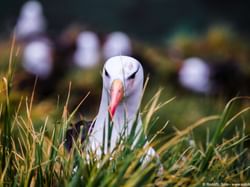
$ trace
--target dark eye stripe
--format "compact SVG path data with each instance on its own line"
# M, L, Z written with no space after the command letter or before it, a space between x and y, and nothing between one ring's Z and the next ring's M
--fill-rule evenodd
M127 78L129 80L134 79L136 75L136 74L139 70L139 66L136 71Z
M106 69L104 69L105 73L105 76L110 77L110 76Z

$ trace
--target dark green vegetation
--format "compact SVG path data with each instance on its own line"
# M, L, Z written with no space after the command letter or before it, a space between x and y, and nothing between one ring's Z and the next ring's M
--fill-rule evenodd
M107 32L114 30L122 30L132 35L148 41L156 41L161 43L166 36L173 33L177 30L187 30L191 32L203 31L212 24L217 23L228 23L243 33L249 33L250 28L249 26L250 18L248 9L249 5L249 2L244 0L235 1L231 0L214 1L204 0L200 1L196 0L183 1L179 0L126 0L121 1L113 0L106 1L98 0L87 0L83 1L79 0L74 1L60 0L49 1L44 0L40 0L44 8L44 14L48 21L49 32L54 35L58 35L58 31L60 31L72 23L79 22L97 29L98 31ZM5 1L1 3L2 9L0 13L0 27L8 33L14 24L19 13L21 7L26 0L20 0L18 1ZM64 3L63 7L59 5ZM63 8L68 7L68 9Z

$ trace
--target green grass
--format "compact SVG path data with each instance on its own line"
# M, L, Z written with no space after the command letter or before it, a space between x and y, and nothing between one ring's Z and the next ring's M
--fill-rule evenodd
M118 144L112 152L98 157L95 153L84 149L79 140L75 141L73 148L69 153L64 149L63 143L66 129L75 117L76 112L82 103L89 98L84 97L77 107L71 113L69 109L71 84L63 109L57 108L59 115L55 116L50 114L42 121L42 125L37 126L37 120L32 118L34 93L33 91L30 97L24 98L16 105L11 102L13 75L13 52L15 48L13 43L11 50L10 64L6 76L2 77L3 87L0 93L1 100L0 105L1 133L0 158L0 186L121 186L133 187L142 186L199 186L211 183L245 183L250 181L250 168L249 151L244 144L248 138L245 134L246 125L242 114L249 113L249 105L241 109L233 110L233 104L239 100L249 100L248 96L235 98L228 102L223 111L216 115L203 117L194 123L187 124L185 129L181 130L175 129L174 133L166 133L168 122L159 129L158 122L158 113L171 102L171 106L176 102L172 99L161 102L160 98L162 90L157 91L154 97L141 109L144 127L144 131L149 137L148 144L143 135L131 133L129 137L120 136L122 143ZM159 157L146 162L144 161L149 145L154 146ZM194 131L205 126L208 130L202 142L194 139ZM224 136L230 125L234 125L233 135L228 138ZM215 127L215 131L210 130L210 126ZM139 141L134 145L133 143L138 137Z

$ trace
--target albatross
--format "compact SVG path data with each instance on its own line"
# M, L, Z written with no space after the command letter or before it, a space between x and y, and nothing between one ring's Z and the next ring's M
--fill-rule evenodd
M81 126L84 126L81 139L83 142L85 134L89 134L87 149L90 149L100 155L104 150L104 154L112 151L115 147L122 133L123 133L126 128L124 136L128 136L131 132L132 127L135 120L137 123L135 133L142 132L143 128L140 115L137 115L143 91L143 83L144 79L142 66L139 61L134 58L127 56L114 56L107 60L103 68L102 74L103 84L101 100L99 111L94 122L80 122L76 124L74 128L69 129L66 134L66 148L70 150L74 138L78 137ZM112 122L112 132L109 147L107 144L107 134L109 127L110 119ZM150 151L146 154L153 155L155 151L150 147Z

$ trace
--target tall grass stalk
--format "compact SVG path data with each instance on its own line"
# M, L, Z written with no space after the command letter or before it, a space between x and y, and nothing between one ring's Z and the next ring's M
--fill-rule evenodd
M1 147L1 164L0 168L1 172L1 182L5 177L7 178L11 176L13 171L11 167L12 167L12 142L11 127L13 119L12 116L12 110L10 102L10 95L12 87L12 83L14 74L14 72L12 68L13 66L15 46L15 36L14 34L12 40L11 44L10 53L9 64L6 76L5 75L2 79L4 87L3 90L5 91L4 93L4 97L5 99L3 105L0 106L4 108L0 116L3 122L3 125L1 135L2 146ZM16 55L17 57L17 52Z
M225 129L231 122L243 113L249 110L250 108L248 107L244 109L237 114L236 114L230 119L229 120L230 116L231 109L233 106L234 101L241 99L249 99L249 97L235 97L228 102L224 109L222 114L221 115L220 120L218 124L214 134L211 141L208 145L206 152L205 157L201 164L200 169L202 171L206 170L210 161L215 149L215 146L222 137Z
M178 131L167 141L156 136L152 137L153 141L149 140L150 145L158 144L157 152L161 160L161 164L157 163L157 159L150 160L146 165L143 160L147 150L147 141L144 139L136 138L142 134L128 136L126 142L123 136L120 142L111 153L108 153L100 158L93 152L88 152L81 144L81 140L76 140L71 151L69 152L64 151L63 141L61 142L62 135L55 129L62 127L65 122L62 117L61 121L54 124L49 123L48 117L44 122L44 125L37 131L33 126L35 123L32 118L28 119L31 115L27 114L26 117L16 112L14 120L15 127L11 130L18 129L15 137L12 142L12 154L15 159L10 167L10 153L6 158L6 166L1 175L2 184L10 184L18 186L123 186L180 186L197 185L201 184L205 181L217 180L225 182L239 180L245 181L247 178L246 174L249 169L246 165L241 165L236 162L244 156L247 150L239 148L247 138L242 131L238 129L234 137L226 141L222 142L218 141L214 143L214 151L208 162L207 170L200 170L201 165L207 160L206 154L190 136L195 128L199 128L202 125L206 125L213 121L221 120L221 116L212 116L204 118L191 125L186 129ZM46 134L48 125L54 125L53 131L50 135ZM30 104L26 102L26 113L30 113ZM155 119L149 119L149 127L154 120ZM6 174L8 168L13 173ZM137 139L137 144L133 145L134 140ZM163 165L163 170L159 170ZM145 112L144 119L147 117ZM191 145L190 141L194 141ZM151 126L150 129L155 129Z

